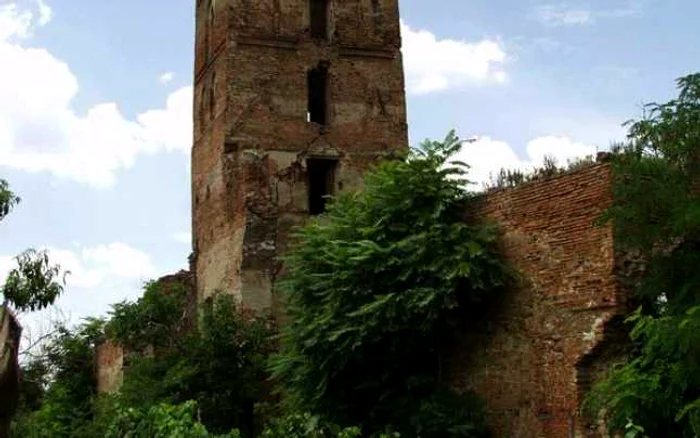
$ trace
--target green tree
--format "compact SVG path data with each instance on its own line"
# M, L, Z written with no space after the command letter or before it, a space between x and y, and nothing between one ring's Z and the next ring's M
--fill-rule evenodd
M283 331L281 349L273 364L274 377L282 385L286 399L296 410L313 412L343 426L359 425L370 434L390 427L406 436L440 437L453 436L476 436L484 432L480 405L467 396L445 395L440 392L441 349L460 313L478 312L482 302L497 294L507 278L507 270L495 250L496 228L490 225L465 223L465 212L472 195L465 190L467 165L451 161L462 145L453 132L443 142L427 141L402 159L384 161L366 175L363 191L342 194L329 205L326 213L295 234L296 243L284 263L288 272L283 283L290 322Z
M127 408L119 409L105 433L104 438L170 438L174 437L183 438L240 438L240 434L236 430L223 435L216 435L209 433L204 425L195 420L196 406L195 402L188 402L180 405L174 405L161 404L142 410Z
M33 370L32 375L41 382L41 395L39 399L34 398L33 403L21 411L14 425L15 436L25 436L31 438L56 437L95 438L103 436L96 428L94 422L96 415L94 402L97 397L95 375L95 348L104 338L103 331L104 321L97 319L90 319L74 329L60 325L49 339L42 345L36 359L25 366L25 370ZM38 389L32 388L32 394Z
M60 267L51 264L46 252L29 249L16 257L17 266L10 271L6 279L0 279L0 318L6 318L11 317L10 306L19 311L31 311L43 309L52 304L63 291L65 283L65 274L61 273ZM3 392L0 397L0 435L5 435L9 425L9 420L14 414L19 395L16 369L18 360L19 347L7 339L0 339L0 355L7 359L0 363L0 382L2 382ZM4 220L21 200L12 192L7 181L0 179L0 221Z
M156 283L147 287L144 297L134 303L124 303L114 306L108 328L109 335L127 347L129 364L121 391L121 403L125 406L142 409L162 403L179 404L191 401L197 401L202 423L212 432L223 433L234 428L241 429L243 436L251 436L254 428L254 406L269 394L266 368L268 357L274 349L273 338L275 327L270 317L239 310L232 296L222 295L200 305L200 324L185 334L178 329L187 292L166 295L158 291Z
M628 141L619 147L613 161L615 174L614 191L615 203L604 218L613 222L620 251L639 259L643 268L634 279L633 288L641 308L628 319L634 326L631 333L635 349L629 362L616 367L607 379L597 385L588 403L596 411L605 411L610 430L622 432L631 424L650 436L700 437L700 300L700 156L700 74L692 74L678 80L679 96L665 103L647 105L644 118L629 123Z
M30 249L20 254L16 259L18 266L10 271L5 283L0 288L0 293L3 297L3 306L12 305L17 311L32 311L42 309L52 304L64 290L66 273L61 273L60 267L50 264L47 252ZM0 179L0 222L4 219L21 200L12 192L7 181Z

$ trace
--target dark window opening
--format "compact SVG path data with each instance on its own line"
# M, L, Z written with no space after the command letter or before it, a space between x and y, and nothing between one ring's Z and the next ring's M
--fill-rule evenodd
M311 37L315 39L321 39L325 40L328 39L329 15L330 9L329 4L329 0L309 0L310 24L310 29Z
M307 121L322 125L326 125L328 121L329 93L329 80L328 67L325 65L319 65L318 67L309 71L307 79L308 97Z
M335 175L337 164L337 160L329 159L308 159L307 163L308 181L309 211L311 215L318 215L324 212L328 197L334 195L335 179Z

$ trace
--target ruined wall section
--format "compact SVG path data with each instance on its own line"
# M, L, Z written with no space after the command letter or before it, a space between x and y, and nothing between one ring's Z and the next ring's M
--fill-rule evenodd
M200 279L202 287L209 289L216 287L227 289L238 287L238 279L235 267L240 261L240 255L228 248L240 247L240 225L231 219L241 216L230 209L229 188L224 177L226 171L225 164L222 160L227 129L227 100L226 85L228 81L227 54L230 43L228 36L230 16L227 1L197 0L194 79L194 101L193 105L194 137L192 154L193 250L192 266L208 272L217 272L218 277L208 276ZM199 247L208 248L203 254L199 251Z
M9 436L10 424L18 405L20 393L19 381L20 377L19 368L19 347L22 329L10 309L0 304L0 437Z
M96 374L97 390L98 394L113 393L117 392L121 387L123 382L124 362L124 351L122 346L112 341L108 341L97 346L95 353Z
M406 148L408 141L397 0L329 1L328 38L318 39L311 36L308 0L217 1L226 8L227 27L224 71L223 98L225 120L195 142L193 153L193 212L198 296L201 301L218 292L234 294L244 306L258 309L281 306L274 293L276 280L281 270L280 256L285 253L291 228L305 222L310 217L308 159L330 159L337 162L333 177L333 192L360 187L364 172L376 161ZM327 122L320 124L309 120L309 72L320 66L327 68ZM195 112L202 101L195 100ZM376 28L377 20L385 24Z
M490 424L498 436L527 437L572 437L597 436L578 411L584 394L590 386L589 378L607 365L600 362L612 360L606 345L614 345L610 338L618 339L619 316L624 310L624 301L616 274L612 227L593 224L612 201L611 170L607 164L601 163L589 168L548 180L490 193L484 196L473 214L480 218L496 220L502 227L502 249L506 258L523 276L476 326L481 329L474 334L462 333L451 362L450 380L455 388L463 390L473 389L486 398Z

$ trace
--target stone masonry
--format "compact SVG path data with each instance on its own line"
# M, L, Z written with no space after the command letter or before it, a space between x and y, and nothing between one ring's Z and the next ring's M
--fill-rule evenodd
M340 190L359 187L365 170L379 159L408 148L398 0L197 0L195 59L194 142L192 153L194 264L199 301L218 293L232 294L246 307L257 309L282 308L273 286L282 266L278 257L284 253L291 229L323 210L325 197Z

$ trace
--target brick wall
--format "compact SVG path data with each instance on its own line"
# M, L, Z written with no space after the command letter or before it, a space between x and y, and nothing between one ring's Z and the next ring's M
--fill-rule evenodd
M9 437L9 430L11 419L17 407L19 395L19 376L18 353L21 332L21 328L10 310L0 304L0 438Z
M96 357L95 361L96 365L97 389L98 393L110 393L118 391L122 384L123 379L124 352L122 346L112 341L108 341L96 347Z
M282 267L277 258L285 252L290 229L306 221L310 214L308 160L323 158L337 161L331 192L350 189L361 185L364 171L377 160L407 148L408 143L398 0L329 0L328 38L314 38L310 31L312 25L308 0L199 0L197 4L194 85L194 141L192 155L193 244L199 301L218 293L233 294L245 307L284 309L275 290L276 280ZM327 67L325 124L309 121L309 72L322 64Z
M482 196L473 214L478 218L497 220L502 226L501 251L522 276L480 321L471 321L479 328L460 333L449 363L451 385L460 390L472 389L486 398L490 425L499 437L570 437L597 436L579 411L582 396L609 361L618 356L621 332L618 315L622 312L622 295L616 276L612 227L598 227L593 223L612 201L610 165L600 163L588 168L549 180L531 183L517 188L501 190Z

